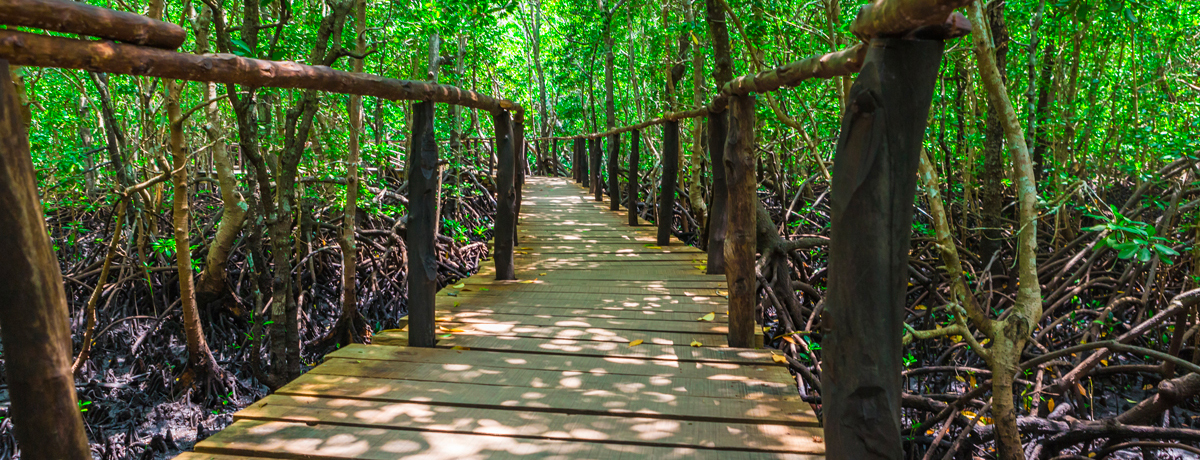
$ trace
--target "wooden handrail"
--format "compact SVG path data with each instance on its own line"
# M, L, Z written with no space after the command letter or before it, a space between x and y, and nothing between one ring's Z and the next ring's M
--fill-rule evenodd
M0 24L38 28L52 31L76 34L114 40L127 43L171 50L177 49L186 39L186 31L177 25L152 19L138 14L118 11L67 0L4 0L0 5Z
M0 30L0 57L15 65L79 69L100 72L261 87L310 89L334 93L374 96L390 100L413 100L452 104L494 112L500 110L524 113L524 108L515 102L451 86L419 81L403 80L343 71L324 66L311 66L288 61L269 61L224 54L197 55L109 41L96 41L47 36L11 30Z

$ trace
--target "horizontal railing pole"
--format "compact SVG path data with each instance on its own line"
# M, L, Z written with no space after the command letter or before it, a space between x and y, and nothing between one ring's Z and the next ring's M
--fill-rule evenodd
M177 25L152 19L142 15L103 8L68 0L4 0L0 5L0 24L37 28L51 31L76 34L114 40L127 43L171 50L177 49L186 39L186 31Z
M413 100L452 104L494 112L503 110L521 113L525 109L513 102L451 86L419 81L393 79L372 75L342 71L323 66L310 66L288 61L269 61L224 54L199 55L106 41L96 41L46 36L10 30L0 30L0 59L6 59L15 65L79 69L99 72L262 87L310 89L334 93L374 96L390 100Z

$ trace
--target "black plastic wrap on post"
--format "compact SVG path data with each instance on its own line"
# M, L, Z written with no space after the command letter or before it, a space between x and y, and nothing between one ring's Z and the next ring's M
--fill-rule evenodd
M675 121L669 121L663 124L663 138L664 146L662 162L662 172L657 221L657 245L662 246L669 245L673 223L679 153L679 123Z
M640 130L633 130L631 136L629 162L629 168L627 198L628 222L630 226L637 226L639 223L637 212L637 206L639 198L639 177L640 155Z
M901 459L903 455L900 430L902 353L901 338L908 273L912 213L921 145L944 43L932 40L876 39L872 41L865 62L848 95L834 161L831 190L831 235L826 309L823 320L824 354L822 381L827 457L850 459Z
M497 206L494 237L494 257L497 280L516 280L513 259L513 250L516 232L514 211L515 207L514 174L515 170L514 144L510 115L507 111L498 111L493 114L496 142L496 152L499 169L496 176Z
M610 200L610 211L619 211L621 199L621 194L619 186L619 165L620 143L620 134L615 134L609 137L609 144L607 165L608 175L608 192Z
M436 237L438 220L437 209L438 188L439 184L438 149L434 133L434 103L425 101L413 105L412 146L408 167L409 193L409 215L406 238L408 266L407 282L408 286L409 346L432 347L436 345L436 335L434 329L435 296L437 291L438 264L436 246Z

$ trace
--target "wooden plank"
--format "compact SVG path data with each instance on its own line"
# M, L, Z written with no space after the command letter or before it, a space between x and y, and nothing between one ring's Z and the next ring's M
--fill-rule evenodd
M723 315L713 312L713 321L698 321L696 316L689 315L689 320L671 321L638 318L626 319L603 318L576 316L524 315L512 314L507 311L502 313L470 311L439 312L438 323L449 326L460 324L480 326L491 325L507 325L525 327L535 326L542 327L569 327L590 329L645 331L724 335L727 329L726 324L717 318L724 319Z
M464 303L455 307L439 308L439 318L449 321L461 321L465 322L469 319L493 317L496 321L518 320L518 318L529 318L530 324L537 324L542 321L584 321L613 320L608 327L620 327L619 321L643 321L638 327L644 330L655 330L659 327L674 328L683 323L695 323L697 318L709 313L715 313L713 321L704 323L712 326L700 325L701 331L711 327L714 332L719 330L728 322L722 308L710 308L693 311L664 311L656 309L642 310L617 307L610 309L591 307L560 307L522 306L516 307L504 305ZM684 325L677 330L685 332L690 329Z
M659 375L647 376L612 374L596 369L553 371L532 369L489 367L485 366L409 363L403 366L404 373L397 373L396 363L390 361L332 358L308 372L318 374L428 382L444 382L481 385L550 389L594 389L618 392L651 392L663 395L742 399L760 401L800 401L791 381L784 383L750 379L743 380L733 379L692 378Z
M736 349L720 347L691 347L686 344L679 346L656 344L651 339L633 348L618 342L599 342L565 339L550 339L519 337L476 336L445 334L439 337L438 347L447 348L457 346L472 349L495 351L508 351L520 353L563 354L590 356L675 360L690 362L730 362L742 364L779 365L770 361L770 352L747 349ZM407 346L407 334L402 332L383 332L373 337L373 343L397 346Z
M223 431L195 445L198 452L244 456L267 455L277 458L394 460L398 458L429 460L485 459L498 460L518 459L601 460L648 458L659 460L710 460L774 458L792 460L815 460L823 457L802 454L741 452L677 447L636 446L616 443L572 442L558 440L524 439L500 435L475 435L368 428L276 421L243 420L236 422Z
M541 292L593 294L612 295L642 295L651 294L677 296L712 296L725 295L725 289L717 285L677 288L649 286L609 286L579 283L545 281L541 280L523 280L514 282L504 283L498 282L479 286L487 287L492 294L513 290L536 293ZM462 295L457 291L452 289L443 291L437 295L444 297Z
M249 458L252 459L266 459L272 457L249 457L245 455L233 455L211 454L192 452L185 452L173 458L176 460L240 460Z
M761 401L639 393L627 393L596 389L535 389L520 387L486 386L445 382L435 383L306 373L278 390L275 394L331 397L392 402L412 402L461 407L477 407L589 415L624 415L673 420L743 423L765 423L815 427L820 424L807 403L795 401Z
M485 366L501 368L532 369L556 371L583 371L621 375L676 376L688 378L707 378L744 381L757 380L786 383L794 381L786 368L778 366L764 366L753 364L693 362L631 358L525 354L518 355L474 350L470 353L447 349L357 344L344 347L326 356L332 358L393 361L452 365Z
M494 337L517 338L557 339L623 344L628 344L637 340L658 345L682 347L691 346L692 341L698 342L704 347L719 347L725 344L725 336L719 334L703 333L687 333L637 330L612 330L600 328L588 328L541 326L521 324L477 324L455 323L453 328L445 323L439 323L437 330L438 334L452 333L456 337ZM385 334L394 334L392 331Z
M516 411L503 409L455 407L416 403L394 403L333 398L283 395L272 395L234 414L234 420L283 421L377 428L484 435L501 435L526 439L566 440L666 447L679 447L752 451L805 453L823 453L823 444L813 441L821 436L820 429L764 424L732 424L696 421L690 422L668 421L642 417L586 416L552 413Z

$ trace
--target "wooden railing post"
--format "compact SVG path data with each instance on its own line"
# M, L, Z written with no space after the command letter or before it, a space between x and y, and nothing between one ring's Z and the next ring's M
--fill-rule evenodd
M601 172L601 168L602 152L600 138L590 139L591 155L590 163L591 169L591 175L592 191L594 195L594 200L598 202L603 201L603 188Z
M679 121L668 121L663 124L663 145L662 172L657 220L657 245L662 246L669 245L673 226L677 175L679 148Z
M573 145L572 168L573 176L576 183L583 184L584 172L586 169L586 160L584 157L585 142L582 138L574 140Z
M822 380L827 452L829 458L901 459L902 455L901 425L902 347L898 336L904 326L912 216L920 151L943 49L941 40L875 39L871 41L862 70L848 93L835 156L830 195L831 217L826 308L823 321L824 347Z
M591 194L591 183L590 179L591 175L590 168L590 152L591 142L588 140L583 140L583 143L580 148L580 168L581 166L580 174L582 186L588 188Z
M727 221L727 188L725 167L721 167L724 163L726 135L727 129L727 117L725 112L711 113L707 116L708 136L708 144L712 177L711 200L708 217L707 275L725 274L725 254L724 249L726 237Z
M620 134L614 134L609 137L609 143L607 167L608 173L608 191L610 199L610 211L619 211L621 199L621 194L619 186L619 166L620 138Z
M561 168L561 165L558 153L558 138L554 138L551 142L551 150L550 150L552 174L550 175L557 177Z
M729 320L728 343L731 348L754 348L755 305L757 301L755 268L756 250L756 212L758 204L754 146L755 138L755 96L751 94L743 96L734 96L729 99L728 119L729 123L725 149L724 168L729 179L728 196L728 225L724 250L726 262L725 271L729 293Z
M510 116L509 112L501 110L492 113L496 139L495 144L499 170L496 177L497 205L495 224L493 258L495 262L497 280L516 280L513 258L513 249L516 231L514 210L515 204L514 177L515 173L514 142Z
M519 225L519 220L522 201L523 189L528 169L528 160L525 147L524 122L524 112L517 111L513 119L513 123L512 127L514 143L514 149L516 173L514 180L514 195L513 218L514 227L513 236L513 241L515 246L517 239L517 235L516 226Z
M406 241L408 265L407 282L408 286L409 346L432 347L437 343L434 331L434 315L438 268L436 247L437 219L437 199L439 181L438 150L434 133L434 103L427 101L413 104L412 149L408 163L409 197L409 216L407 227Z
M633 130L631 137L631 148L629 158L629 171L627 188L628 201L628 221L630 226L637 226L639 222L637 211L637 206L639 198L640 137L640 130Z
M71 359L72 349L70 322L60 269L48 235L29 148L27 129L6 61L0 59L0 253L4 254L4 263L0 264L0 332L3 342L6 373L16 440L26 458L92 459L77 400Z

